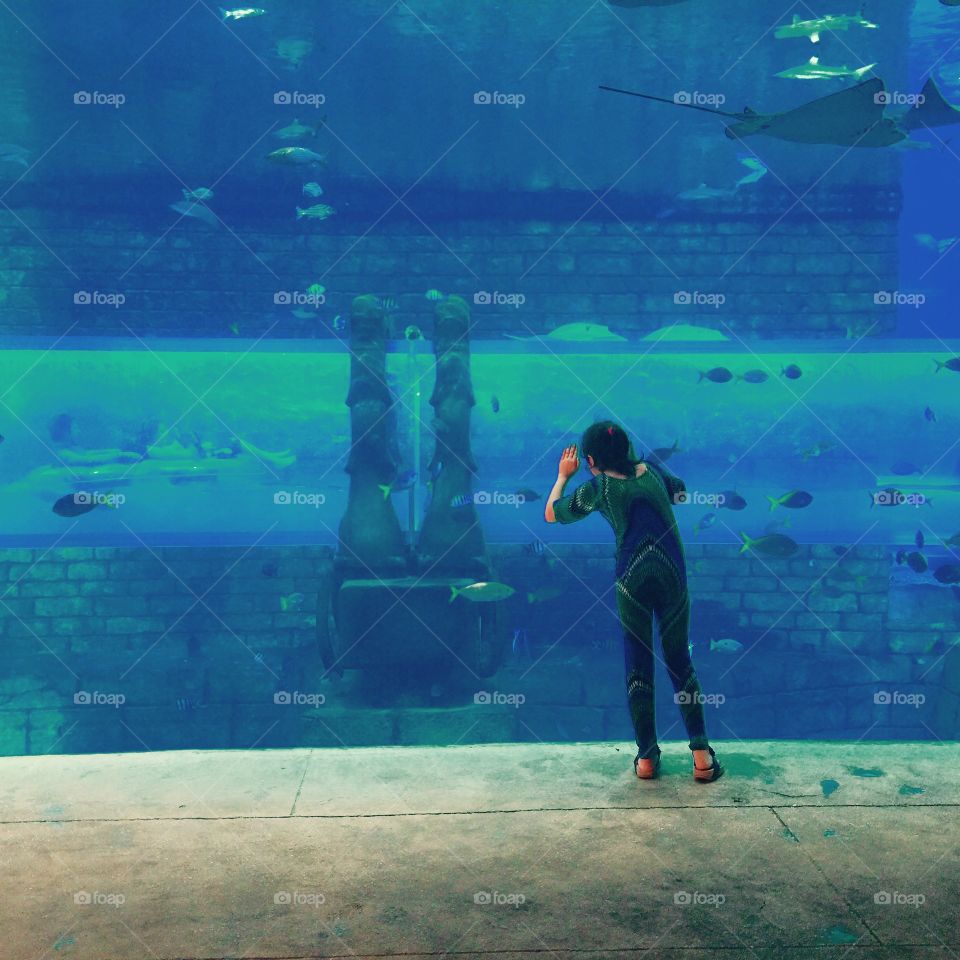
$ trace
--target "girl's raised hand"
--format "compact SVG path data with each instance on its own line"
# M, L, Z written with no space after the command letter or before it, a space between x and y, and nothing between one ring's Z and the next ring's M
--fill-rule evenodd
M558 470L558 476L566 478L570 478L578 471L580 465L576 445L572 445L565 448L561 457Z

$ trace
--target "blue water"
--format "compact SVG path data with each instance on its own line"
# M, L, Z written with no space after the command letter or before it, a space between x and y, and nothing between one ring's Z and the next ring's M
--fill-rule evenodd
M960 356L958 124L915 133L912 145L878 149L725 137L723 118L598 90L603 84L733 111L785 112L856 82L783 80L775 74L819 56L821 66L874 67L893 96L910 98L933 76L948 101L960 103L960 12L933 0L867 0L862 14L880 27L823 33L822 41L774 39L775 27L815 15L802 1L784 10L700 0L641 9L599 2L270 2L264 14L225 20L213 4L164 1L138 5L9 2L0 11L0 131L0 567L6 579L4 632L19 644L9 680L37 678L44 695L4 708L3 750L43 752L41 710L61 710L57 740L75 714L55 700L99 676L90 662L104 635L121 639L101 663L114 686L169 632L195 688L169 696L163 680L143 705L182 712L181 700L243 711L259 697L254 682L216 685L223 633L242 637L253 662L307 682L332 682L315 649L316 621L326 622L321 546L343 555L340 524L349 504L351 311L355 296L372 293L385 301L389 440L413 483L388 497L407 546L414 548L431 505L435 304L457 295L471 307L473 493L484 541L517 593L500 605L498 667L532 674L541 660L568 677L586 652L619 671L619 638L607 572L613 537L599 518L560 529L542 521L560 450L598 418L622 422L642 454L676 445L668 466L686 480L693 502L675 509L681 534L699 562L736 557L744 536L788 535L807 567L774 567L777 594L810 599L799 581L847 548L882 604L849 589L815 611L836 620L778 626L771 615L716 599L767 590L755 555L713 579L694 625L693 647L717 685L734 669L710 643L728 638L757 653L735 687L750 720L731 736L805 735L802 712L749 698L810 693L809 714L829 714L823 675L845 685L928 683L929 715L901 727L923 736L960 626L960 604L935 571L960 560L950 538L960 532L960 372L935 365ZM252 569L230 579L210 622L179 624L163 573L125 575L35 566L78 561L71 548L189 548L202 566L234 547ZM432 607L389 611L381 618L417 635L388 645L386 664L418 689L407 702L375 670L343 699L349 708L470 706L449 691L466 655L400 655L444 626L448 602L444 581ZM849 738L900 729L885 713L857 720L857 687L834 726ZM544 739L612 736L612 726L576 717L527 727ZM576 686L542 708L611 709L623 699ZM53 505L74 494L114 497L116 505L65 518ZM267 156L286 146L325 154L325 165L281 166ZM98 730L57 749L139 749ZM650 341L651 332L679 323L720 339ZM592 323L607 339L572 342L549 335L566 325ZM71 677L48 676L30 637L54 648ZM165 746L212 745L193 727L161 740ZM770 503L797 489L812 494L811 506L792 511ZM204 187L201 218L171 208ZM844 648L850 672L815 669ZM894 510L875 503L883 490L912 499ZM526 598L561 582L559 605ZM284 297L322 288L317 309ZM742 496L744 510L717 508L718 495ZM730 383L703 378L713 368L730 369ZM928 569L902 562L917 549ZM455 631L472 643L474 620ZM955 736L951 718L932 736Z

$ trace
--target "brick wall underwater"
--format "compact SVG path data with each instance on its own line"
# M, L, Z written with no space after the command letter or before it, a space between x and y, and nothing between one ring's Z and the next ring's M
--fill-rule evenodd
M146 226L129 216L64 224L45 210L0 211L0 335L74 335L248 337L330 337L332 317L347 313L353 296L372 292L398 300L396 337L409 322L427 324L432 306L423 296L429 288L473 298L479 292L523 294L523 307L489 305L474 310L473 338L542 334L564 323L588 320L608 325L632 339L676 322L714 326L731 336L776 338L877 336L893 331L896 307L875 303L875 294L897 290L897 191L871 191L863 197L834 198L834 205L788 212L745 210L731 216L712 208L644 209L633 200L624 219L577 220L593 201L589 195L564 218L491 221L385 222L366 235L379 210L366 221L330 221L292 230L288 223L230 223L227 230L187 221L168 232L169 222ZM275 293L302 291L319 280L327 289L327 305L314 316L295 317L290 306L274 303ZM105 304L73 302L78 292L115 298Z
M609 545L556 546L545 559L508 545L491 549L501 578L518 589L501 607L501 626L507 639L504 663L496 675L483 680L455 671L455 659L439 646L437 664L411 663L408 677L393 669L381 678L348 672L342 680L323 679L315 641L316 588L332 556L328 548L214 549L73 548L0 550L0 755L227 747L242 748L540 740L632 739L625 707L622 653L611 593L613 568ZM691 638L713 738L951 739L960 734L960 654L957 619L933 625L914 622L890 609L889 559L881 548L859 548L843 562L854 579L842 596L824 598L812 585L836 559L829 547L807 547L790 560L765 560L738 555L734 546L693 544L688 550L694 607ZM683 738L667 677L658 665L658 718L663 739ZM531 603L527 596L547 587L559 588L560 596ZM734 653L709 648L724 638L744 645ZM522 640L514 651L510 639L518 629Z

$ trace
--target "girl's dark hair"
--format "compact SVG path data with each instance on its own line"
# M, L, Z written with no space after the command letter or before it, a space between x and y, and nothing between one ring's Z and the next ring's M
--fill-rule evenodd
M595 423L585 430L581 440L580 449L582 459L586 460L587 456L593 456L594 466L601 471L610 470L631 477L635 474L636 465L642 461L636 456L631 442L625 430L614 422L608 420Z

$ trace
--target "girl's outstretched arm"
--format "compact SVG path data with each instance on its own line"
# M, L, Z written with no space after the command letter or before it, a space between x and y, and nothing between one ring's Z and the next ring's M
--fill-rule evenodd
M545 520L549 523L557 522L553 506L556 501L563 498L565 487L568 481L579 469L579 461L575 444L564 449L559 466L557 479L547 499L545 509Z

